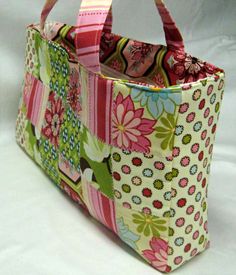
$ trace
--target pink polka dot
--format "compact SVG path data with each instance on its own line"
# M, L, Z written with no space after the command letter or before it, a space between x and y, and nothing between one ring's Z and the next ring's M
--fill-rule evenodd
M188 103L184 103L182 104L181 104L179 108L179 112L182 114L188 111L189 107L189 104Z
M150 208L146 207L145 206L142 210L143 213L146 214L150 215L152 213Z
M123 207L130 209L131 209L131 205L127 202L123 202Z
M200 217L200 212L199 211L195 214L194 219L196 221L198 221Z
M210 142L210 137L208 137L205 143L205 147L207 148L209 146Z
M126 174L130 174L131 170L129 166L127 165L123 165L122 168L121 168L123 173Z
M157 161L157 162L154 163L154 167L159 170L163 170L165 167L164 163L162 162Z
M175 264L178 265L182 262L183 259L182 256L179 256L175 258L174 261Z
M174 147L172 153L173 158L174 157L178 157L180 153L180 148L178 147Z
M204 118L207 118L209 116L210 112L209 106L207 109L206 107L206 110L204 112Z
M200 182L202 178L202 174L203 176L202 172L200 172L197 177L197 181Z
M199 231L198 230L194 232L193 235L193 239L196 240L199 236Z
M192 145L191 150L192 153L197 153L199 150L199 145L200 144L196 143Z
M193 184L189 189L188 192L189 195L193 195L195 192L196 188Z
M204 140L205 140L205 139L207 135L207 130L204 130L201 135L201 139Z
M208 120L208 126L211 126L214 120L214 118L215 117L211 116L210 117Z
M183 178L179 180L179 186L184 188L185 187L188 185L188 179L187 178Z
M208 88L207 93L207 95L210 95L212 92L214 87L212 86L214 85L210 85Z
M197 253L197 249L196 248L191 251L191 255L192 257L196 255Z
M176 226L178 227L182 227L185 223L185 219L182 217L176 220Z
M190 123L195 119L196 114L193 112L192 112L189 114L188 115L186 119L187 122Z
M182 166L186 167L187 166L188 166L190 162L190 158L187 156L186 156L182 158L180 162Z
M195 206L191 205L187 208L186 212L189 216L190 215L194 212L194 207Z

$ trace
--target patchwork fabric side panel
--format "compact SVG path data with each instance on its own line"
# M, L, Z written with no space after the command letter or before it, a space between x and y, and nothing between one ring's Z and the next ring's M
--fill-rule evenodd
M171 210L169 247L170 252L168 263L173 270L199 253L203 251L209 246L208 219L207 214L208 204L207 200L209 175L216 130L222 99L224 88L224 78L215 76L215 80L201 81L195 84L187 86L183 86L183 99L179 109L179 117L177 123L177 127L179 135L175 139L173 151L173 168L177 173L173 180L172 187Z
M136 250L136 252L158 270L162 272L170 272L171 268L168 263L168 258L170 253L168 241L169 237L172 233L169 229L170 218L173 214L171 210L172 186L172 179L178 176L179 171L173 168L173 162L172 154L174 142L174 138L178 136L177 125L179 107L182 101L182 94L178 86L174 90L164 89L157 91L146 90L134 85L130 86L119 82L115 82L114 87L112 119L112 166L114 197L116 212L116 218L118 229L118 234L123 241Z

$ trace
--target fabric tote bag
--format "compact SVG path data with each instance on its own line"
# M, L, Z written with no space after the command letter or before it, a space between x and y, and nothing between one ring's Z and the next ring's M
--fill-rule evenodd
M209 239L207 213L207 191L213 147L224 87L224 71L219 68L185 52L184 43L181 35L165 6L160 0L154 1L163 23L166 41L166 45L154 45L127 38L112 33L112 0L83 0L81 6L76 27L56 22L46 23L46 19L57 0L48 0L43 8L40 24L34 24L27 27L27 40L23 89L16 126L16 141L32 159L42 168L52 181L68 194L75 202L81 205L95 218L115 233L153 267L162 272L171 272L209 247Z

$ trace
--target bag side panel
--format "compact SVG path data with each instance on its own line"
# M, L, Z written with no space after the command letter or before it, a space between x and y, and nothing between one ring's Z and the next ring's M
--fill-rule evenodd
M222 73L221 76L211 80L206 80L196 83L192 86L187 87L187 90L183 90L182 101L179 110L179 116L176 129L177 134L173 150L173 166L178 172L178 176L173 178L172 187L171 215L170 224L169 253L168 263L173 270L199 253L205 250L209 245L208 221L207 212L207 198L208 184L213 147L218 119L221 105L224 88L224 77Z

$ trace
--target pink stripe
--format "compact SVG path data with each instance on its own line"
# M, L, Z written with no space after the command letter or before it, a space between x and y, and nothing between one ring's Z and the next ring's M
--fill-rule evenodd
M91 53L85 56L81 56L80 58L80 61L81 63L86 65L87 67L96 66L97 66L98 63L97 62L98 55L95 53Z
M105 200L103 199L103 195L98 191L98 195L99 205L101 220L102 221L104 225L108 226L107 221L106 223L106 219L104 215L103 207L107 207L106 206L105 202L104 204Z
M109 201L111 211L111 215L112 225L113 231L117 233L117 228L116 223L115 212L114 201L110 200Z
M112 85L112 81L107 80L107 92L106 109L106 121L105 123L106 127L105 132L106 138L106 142L110 143L111 129L111 110L112 108L111 103L112 105L111 98L112 91L111 89Z
M94 46L83 48L79 48L77 51L77 53L78 55L90 52L94 52L99 50L99 45L94 45Z
M99 30L103 30L103 25L99 24L95 25L97 26L90 26L79 28L75 31L77 32L75 33L80 34L96 30L99 31Z
M95 101L94 108L94 132L97 136L98 128L97 130L98 124L98 117L99 115L98 110L99 112L98 103L98 77L95 77L95 85L94 89L95 87L94 92L95 92L94 97L94 103Z

